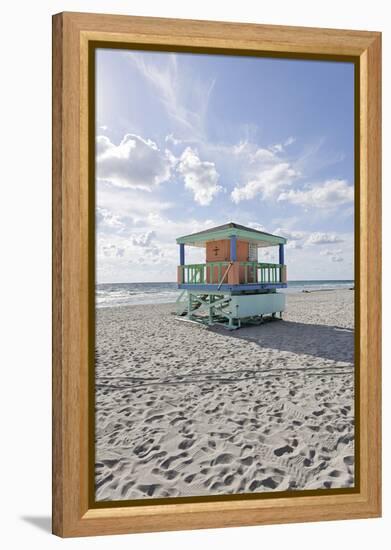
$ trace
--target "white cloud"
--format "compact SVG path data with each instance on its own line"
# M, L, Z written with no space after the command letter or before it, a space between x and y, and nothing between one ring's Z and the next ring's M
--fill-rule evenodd
M344 260L342 256L344 250L340 249L328 249L324 250L321 250L320 255L324 256L329 257L330 261L333 262L343 262Z
M195 232L221 224L225 220L199 220L193 219L173 220L156 212L144 217L142 225L137 225L137 232L134 226L125 233L106 233L98 232L97 237L97 277L100 282L111 281L123 282L152 281L176 281L176 272L179 256L176 238L183 235ZM205 250L201 248L187 247L186 252L186 263L202 263L205 258Z
M193 192L195 201L201 205L209 205L214 197L220 192L222 188L218 183L219 175L213 162L207 161L201 161L197 151L188 146L181 155L177 169L179 173L183 176L185 183L185 187Z
M303 249L304 245L300 242L295 240L293 241L288 241L287 245L286 245L288 249L295 249L299 250Z
M103 180L109 181L112 185L120 187L137 188L150 191L155 186L169 179L171 171L172 159L168 152L160 150L154 142L133 134L126 134L118 146L113 144L107 136L97 136L96 146L97 178Z
M101 248L104 257L123 257L125 252L125 248L119 247L117 245L113 244L103 244Z
M284 152L285 148L295 142L295 138L291 136L283 143L278 143L271 146L270 147L269 149L274 153L280 153Z
M96 223L100 230L107 231L122 231L125 226L124 224L118 216L113 214L110 210L103 208L97 207L95 216L96 220Z
M278 194L287 189L300 174L287 160L282 159L278 153L283 152L284 146L283 144L274 145L268 148L259 147L254 143L247 141L240 141L239 143L228 148L225 148L226 165L229 166L234 162L232 167L234 171L239 173L239 181L231 193L231 200L237 204L244 200L249 200L258 197L265 199L275 198Z
M296 141L296 138L292 136L291 136L285 141L284 146L288 146L292 144Z
M256 144L246 140L243 140L238 143L233 145L227 146L221 146L221 148L226 154L239 156L243 158L247 162L245 163L255 164L260 161L264 163L268 163L272 166L278 160L275 155L270 149L259 147Z
M182 142L182 140L178 139L171 133L172 134L168 134L165 138L165 142L168 143L170 143L175 146L178 145L180 145Z
M323 233L318 232L310 234L307 240L307 244L320 245L338 243L344 242L344 239L337 235L332 233Z
M134 246L144 247L148 247L150 246L152 241L156 236L156 235L155 231L147 231L147 232L139 234L133 235L131 237L131 242L132 242Z
M162 212L175 206L173 202L162 200L157 194L149 193L139 189L114 187L109 183L100 179L97 183L97 203L104 209L114 213L123 224L128 228L136 226L139 227L143 222L150 212Z
M302 239L305 237L306 233L302 231L295 231L282 228L278 227L280 228L275 229L274 234L284 237L290 241L297 241Z
M306 237L306 233L302 231L289 230L284 228L278 227L272 233L286 238L288 242L287 241L287 245L286 245L288 249L294 249L299 250L303 249L304 245L303 239Z
M320 253L320 255L325 256L331 256L338 255L342 254L342 250L340 249L335 250L327 249L326 250L322 250Z
M249 222L248 221L247 226L259 231L263 232L267 232L265 226L256 222Z
M194 142L205 136L205 123L209 100L215 83L215 79L201 79L198 74L185 72L180 62L180 57L176 54L167 54L163 56L155 57L156 61L148 60L146 56L137 52L127 52L126 55L142 75L152 86L155 90L156 98L161 101L168 115L179 125L178 130L182 133L181 137L190 137Z
M285 237L288 241L287 248L292 249L302 249L310 245L320 245L341 243L345 240L340 236L334 233L326 233L318 232L310 233L306 231L290 230L284 228L278 227L272 233ZM342 253L342 249L334 250L327 249L320 252L321 255L326 256L338 255Z
M249 200L258 196L261 198L272 198L283 188L291 184L297 174L288 162L278 162L271 166L265 167L259 166L254 178L249 181L243 186L236 186L231 194L231 199L237 204L244 200ZM258 159L264 155L259 155Z
M268 249L259 249L258 252L258 260L261 261L271 261L274 257L274 255L272 251Z
M142 258L142 262L149 262L156 263L164 259L164 249L161 245L157 240L157 235L155 231L151 230L142 233L132 234L130 241L132 245L136 248L136 251L133 248L132 255L133 257L133 252L136 252L136 256L140 254L138 258L139 262Z
M272 152L277 153L283 152L284 149L282 144L275 144L271 146L270 149Z
M329 180L320 185L301 190L293 190L293 189L281 193L278 198L279 201L286 201L306 207L327 208L333 208L353 202L354 198L354 188L348 184L346 180Z

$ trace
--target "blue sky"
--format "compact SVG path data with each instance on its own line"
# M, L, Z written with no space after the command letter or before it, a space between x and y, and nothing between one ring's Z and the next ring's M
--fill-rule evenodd
M178 258L176 237L231 221L287 236L286 259L289 279L353 279L354 217L353 189L354 177L354 66L348 63L114 50L101 50L96 53L97 203L97 282L175 281ZM186 262L203 261L202 250L188 248ZM260 252L259 260L275 261L277 251L271 248Z

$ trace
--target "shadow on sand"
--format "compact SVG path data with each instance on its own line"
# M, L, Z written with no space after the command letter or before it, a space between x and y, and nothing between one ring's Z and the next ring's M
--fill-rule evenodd
M267 348L275 350L308 355L338 362L354 363L354 329L333 326L309 324L287 321L274 320L257 326L243 326L238 330L232 332L220 327L214 327L209 330L258 344L262 348Z

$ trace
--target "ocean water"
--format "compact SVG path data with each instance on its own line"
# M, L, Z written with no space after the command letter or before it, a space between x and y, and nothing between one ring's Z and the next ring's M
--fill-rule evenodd
M177 288L177 284L173 282L167 282L165 283L110 283L98 284L96 287L96 307L114 307L128 305L170 303L175 302L180 292ZM351 288L355 285L353 280L304 280L302 281L289 281L287 289L280 289L279 292L292 293L296 293L306 291L329 290L344 288Z

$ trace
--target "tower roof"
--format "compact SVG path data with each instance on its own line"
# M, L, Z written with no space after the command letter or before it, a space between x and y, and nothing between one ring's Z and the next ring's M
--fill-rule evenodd
M179 244L186 244L194 246L205 246L206 242L230 238L231 236L235 236L239 239L253 243L260 247L273 246L280 244L284 244L288 241L284 237L275 235L238 224L236 223L230 222L225 224L195 233L177 238L176 242Z

